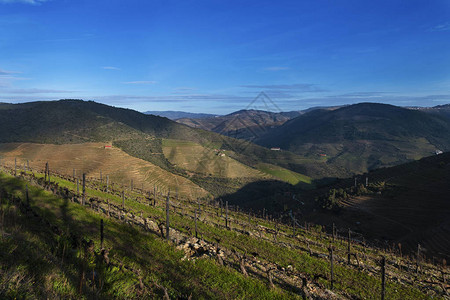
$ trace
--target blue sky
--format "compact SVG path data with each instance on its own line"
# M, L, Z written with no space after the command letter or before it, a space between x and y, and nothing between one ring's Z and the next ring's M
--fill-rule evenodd
M381 102L404 106L431 106L450 103L450 0L366 1L362 0L260 1L231 0L211 1L63 0L0 0L0 102L21 102L70 98L92 100L112 105L140 110L178 110L196 112L226 113L245 108L256 108L288 111L311 107L366 102ZM254 100L261 91L268 95L271 107L262 107L262 102Z

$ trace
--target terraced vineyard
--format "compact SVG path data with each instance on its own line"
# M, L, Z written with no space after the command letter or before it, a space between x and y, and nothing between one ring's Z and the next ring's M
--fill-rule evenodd
M48 144L20 143L16 144L0 144L0 153L3 158L3 164L8 164L11 168L14 164L14 160L17 156L17 163L22 165L28 161L30 165L35 165L44 166L45 162L49 162L52 170L60 174L71 175L74 173L78 176L85 172L87 177L96 177L100 178L100 172L104 175L102 179L106 180L107 175L111 182L120 182L126 186L130 186L132 180L135 187L145 188L147 190L153 190L154 187L159 190L178 190L179 194L200 197L204 197L209 193L205 190L184 177L169 172L147 161L130 156L119 148L113 147L109 149L104 147L106 143L91 143L58 145Z
M360 238L344 239L344 229L339 236L326 234L319 226L293 224L285 217L283 223L273 219L240 212L238 207L232 207L215 200L187 198L172 192L168 195L133 188L125 190L121 185L108 185L98 180L87 180L85 194L77 187L76 178L50 173L50 183L47 176L37 171L6 168L0 178L2 197L2 277L0 293L8 297L18 297L31 294L44 297L127 298L132 297L155 298L244 298L263 299L282 298L345 299L350 298L379 299L381 292L380 257L386 257L386 299L426 299L447 297L449 286L445 281L449 271L446 266L429 264L422 259L388 252L368 246ZM332 247L334 262L334 283L331 291L329 251ZM101 218L105 229L102 240L100 230ZM169 216L169 229L165 228L167 211ZM20 258L17 262L10 259L16 256Z
M187 171L209 175L231 178L244 177L265 178L269 177L269 175L241 163L227 156L227 151L221 150L220 147L211 147L209 148L196 143L178 140L173 140L165 139L163 142L163 148L164 154L171 163Z

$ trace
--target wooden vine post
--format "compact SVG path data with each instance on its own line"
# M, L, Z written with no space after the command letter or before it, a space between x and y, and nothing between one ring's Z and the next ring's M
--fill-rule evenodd
M47 161L46 165L47 167L47 171L48 183L50 183L50 176L49 165Z
M15 157L15 163L14 172L14 176L17 176L17 160Z
M85 186L86 182L86 175L87 174L83 173L82 178L82 205L84 205L86 200L86 190Z
M107 175L106 189L106 193L108 193L109 189L109 175Z
M122 193L122 209L125 209L125 195L123 190Z
M195 209L195 237L198 238L198 234L197 219L197 209Z
M293 220L293 235L295 238L296 234L296 220L294 215Z
M334 279L334 266L333 247L331 244L329 248L330 258L330 282L331 290L333 289Z
M226 217L225 221L226 219L226 225L225 223L227 230L228 228L228 201L226 201Z
M104 233L104 222L102 218L100 221L100 249L103 249Z
M350 227L348 230L348 250L347 248L348 256L348 264L352 263L351 262L351 236Z
M381 300L384 300L385 298L385 258L386 257L382 256L381 261L381 277L382 275L381 282Z
M168 240L170 239L169 232L169 204L170 190L169 190L166 200L166 239Z

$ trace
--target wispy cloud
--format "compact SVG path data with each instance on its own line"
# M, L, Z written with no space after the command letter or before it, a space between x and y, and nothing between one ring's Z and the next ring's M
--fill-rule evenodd
M363 102L386 103L401 106L432 106L437 104L450 103L450 94L428 95L399 95L382 92L367 92L367 96L363 96L364 93L357 92L359 93L350 93L342 95L327 96L323 97L308 98L284 101L284 100L276 101L279 103L290 107L295 106L299 108L307 108L312 105L321 106L331 106L347 104L354 104ZM380 94L375 98L370 96L370 95ZM356 94L362 94L358 98Z
M196 90L196 88L190 87L178 87L173 90L178 91L191 91Z
M268 85L241 85L241 87L255 89L261 89L265 90L269 89L274 90L288 90L300 92L323 92L328 91L321 88L314 84L304 84L300 83L302 84L290 84Z
M0 75L5 75L18 74L22 72L12 71L11 71L0 69Z
M102 69L109 70L122 70L120 68L111 66L103 66Z
M101 101L107 103L123 104L144 103L146 102L151 103L165 103L163 102L171 103L173 102L178 103L182 103L209 102L213 103L215 102L219 103L223 102L232 103L238 103L244 105L251 102L255 97L249 97L232 95L220 94L187 94L179 95L173 95L151 96L127 95L112 95L92 97L92 99Z
M32 88L29 88L25 89L5 89L1 90L2 93L7 94L48 94L67 93L74 93L74 91L62 90L44 89Z
M144 85L156 84L158 82L154 81L131 81L127 82L123 82L123 84L129 84Z
M264 70L269 71L279 71L291 69L289 67L273 66L274 67L270 67L264 68Z
M0 0L0 3L19 3L35 5L39 5L45 2L47 2L47 0Z
M429 29L429 31L439 32L440 31L450 31L450 22L445 22L447 23L443 23L435 26Z
M391 92L382 92L376 91L378 92L357 92L349 93L338 95L331 95L327 97L332 98L354 98L358 99L359 98L363 99L368 98L379 98L387 96L385 95L394 94Z
M31 79L29 78L19 77L11 75L2 75L0 72L0 87L11 87L13 82L16 81L27 80Z

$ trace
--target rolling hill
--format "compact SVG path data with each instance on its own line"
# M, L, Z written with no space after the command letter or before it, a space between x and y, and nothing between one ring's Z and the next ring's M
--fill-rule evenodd
M173 175L180 176L193 183L185 185L193 190L205 188L215 196L236 191L246 183L268 179L287 181L295 184L309 176L320 179L326 172L326 168L308 167L314 165L314 161L304 161L303 158L288 152L274 152L246 141L239 140L223 136L216 133L188 127L165 118L151 115L146 115L132 110L117 108L89 101L73 100L62 100L58 101L25 103L21 104L0 104L0 143L5 144L5 149L31 143L42 144L69 145L65 149L70 152L69 148L86 147L93 143L101 143L114 146L130 156L141 159ZM40 160L53 160L52 149L43 147L49 151L41 151ZM160 176L156 172L135 179L140 181L147 176ZM91 167L88 172L100 172L101 165L97 168ZM121 173L122 178L130 178L129 174ZM5 157L12 158L9 152L4 152ZM298 173L306 171L306 177ZM171 187L166 183L165 190ZM117 163L117 169L123 167ZM165 183L164 179L155 179ZM91 159L98 160L93 155ZM94 161L91 166L97 166Z
M0 156L3 164L14 168L14 159L17 159L17 165L22 166L27 162L30 168L43 169L47 161L52 172L69 176L75 175L80 179L83 173L88 177L100 180L101 176L105 184L108 175L110 184L122 184L129 188L132 180L134 187L148 191L153 191L153 189L178 191L181 195L194 198L207 196L208 192L185 177L172 173L156 165L144 160L131 156L117 147L107 148L101 143L66 144L61 145L28 143L9 143L0 145Z
M292 118L298 116L302 113L298 111L276 113L272 112L257 110L242 110L223 116L217 116L206 118L181 118L176 121L194 128L199 128L219 133L228 136L241 139L252 140L262 135L271 128L279 126Z
M258 144L267 147L278 147L306 157L315 157L320 156L327 160L328 165L351 172L361 172L385 166L391 166L433 154L437 150L450 151L450 119L438 115L384 104L368 103L362 103L331 110L313 110L287 122L281 126L270 131L254 141Z
M143 113L145 114L154 115L156 116L165 117L172 120L175 120L183 118L192 118L199 119L215 117L216 115L212 114L202 113L194 113L179 111L147 111Z

